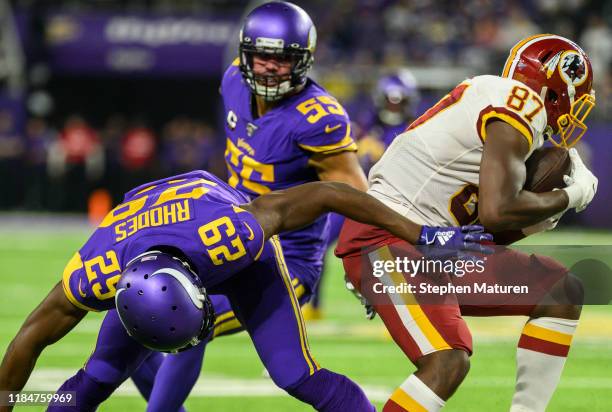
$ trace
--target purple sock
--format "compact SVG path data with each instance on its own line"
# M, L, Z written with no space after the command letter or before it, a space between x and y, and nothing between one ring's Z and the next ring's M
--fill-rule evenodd
M346 377L335 373L325 369L320 369L296 386L291 388L287 388L287 392L296 398L314 407L317 411L324 412L375 412L375 407L373 406L359 386Z
M76 392L76 406L49 406L46 412L65 412L69 411L80 412L92 412L96 410L99 405L110 396L115 389L114 385L99 383L92 378L81 368L77 373L62 384L58 391L72 391Z

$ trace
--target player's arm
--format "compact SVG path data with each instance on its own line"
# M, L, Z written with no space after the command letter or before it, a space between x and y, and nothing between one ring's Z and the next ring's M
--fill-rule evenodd
M27 381L34 367L38 357L45 347L56 342L64 336L80 322L87 312L73 305L64 294L61 283L58 283L36 309L30 314L9 346L0 365L0 391L18 391L22 389ZM11 410L12 408L1 407L0 411Z
M317 153L312 155L309 161L309 165L315 168L320 180L325 181L345 183L355 188L366 192L368 188L366 177L361 167L356 153L352 151L344 151L339 153L327 154Z
M308 166L313 168L321 181L332 181L345 183L357 189L367 191L367 181L356 154L357 146L354 140L350 121L345 111L339 103L330 96L317 96L298 104L296 108L301 114L299 122L295 125L296 133L295 139L299 147L309 154Z
M525 159L529 151L529 143L517 129L504 121L493 121L486 126L487 138L484 144L484 148L481 164L479 180L479 198L478 209L480 222L489 230L496 232L507 230L518 230L543 221L567 209L569 202L568 194L563 190L541 193L534 193L523 189L526 177Z
M422 227L392 210L368 194L355 189L344 183L332 182L312 182L285 190L273 192L263 195L246 205L240 206L253 214L264 230L266 238L283 231L294 230L310 224L323 213L335 212L360 222L380 227L399 237L404 239L411 243L416 244L419 238Z

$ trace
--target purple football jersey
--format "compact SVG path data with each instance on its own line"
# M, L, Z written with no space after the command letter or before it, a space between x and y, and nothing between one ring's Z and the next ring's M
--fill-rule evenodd
M390 145L397 136L405 131L411 122L404 122L397 125L389 125L382 122L379 118L374 107L369 107L368 110L362 109L358 117L358 129L359 131L357 144L359 149L358 152L360 163L365 172L368 173L372 166L379 160L383 153Z
M225 112L225 128L227 139L225 158L229 173L229 184L252 198L273 190L283 189L309 182L319 180L316 171L307 165L313 153L329 154L344 151L355 151L356 146L352 136L349 118L341 105L320 86L309 78L303 91L279 101L277 105L261 117L257 117L255 103L235 61L224 74L221 89ZM283 233L280 237L285 257L304 261L305 265L314 269L307 276L316 277L321 266L327 237L327 216L323 216L313 224L298 231Z
M210 173L201 171L195 171L142 185L127 193L123 201L108 214L86 243L72 258L64 270L62 282L67 298L77 306L87 310L106 310L114 307L115 287L127 262L139 254L160 247L172 247L180 250L194 266L205 287L210 288L225 280L257 260L264 246L264 231L252 215L236 206L248 202L247 198Z

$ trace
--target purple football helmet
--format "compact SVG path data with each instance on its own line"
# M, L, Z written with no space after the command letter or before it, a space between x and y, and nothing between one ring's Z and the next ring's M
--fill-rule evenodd
M306 83L307 73L314 61L313 55L316 45L317 36L315 27L309 15L301 8L289 2L270 2L256 8L248 14L241 29L239 50L240 56L240 70L252 93L261 96L268 101L275 101L292 92L298 87ZM273 74L256 75L253 68L253 59L255 55L266 56L291 63L290 75L284 76Z
M160 352L177 352L195 346L211 332L215 319L214 309L200 279L191 269L187 263L169 254L158 251L151 251L142 254L133 259L127 264L117 285L115 303L121 321L130 336L146 347Z
M417 106L420 96L416 79L408 69L401 69L394 73L380 78L377 84L373 97L378 113L379 118L383 123L394 126L410 121L415 118Z

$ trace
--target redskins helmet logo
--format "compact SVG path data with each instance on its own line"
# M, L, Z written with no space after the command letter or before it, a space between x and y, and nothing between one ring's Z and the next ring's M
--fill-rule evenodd
M561 78L569 85L571 85L575 87L580 85L586 81L588 73L588 67L582 55L573 49L565 52L560 56L558 67Z

